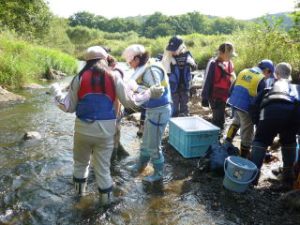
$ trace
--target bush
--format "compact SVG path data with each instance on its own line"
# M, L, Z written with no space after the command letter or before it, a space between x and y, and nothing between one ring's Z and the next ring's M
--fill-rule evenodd
M11 38L14 36L10 33L4 32L0 34L0 84L13 88L20 88L23 84L27 82L36 81L44 76L44 75L49 68L59 70L68 74L74 74L77 69L77 63L76 59L70 56L59 51L41 47L39 46L30 44L24 41L18 40L15 38Z
M292 73L299 73L300 65L300 52L299 54L300 45L299 43L295 43L284 31L274 28L271 29L266 27L259 26L255 26L249 30L236 33L233 34L232 38L237 49L238 56L235 60L235 64L236 72L238 72L245 68L252 67L256 65L263 59L270 59L276 64L284 61L289 63L292 65L294 72Z

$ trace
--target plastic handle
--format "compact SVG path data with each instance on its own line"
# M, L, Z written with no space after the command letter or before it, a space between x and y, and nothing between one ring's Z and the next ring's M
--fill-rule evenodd
M238 181L234 179L230 176L229 175L227 172L226 167L227 169L227 165L228 159L230 157L227 157L224 162L224 172L226 177L227 177L233 182L240 184L248 184L252 182L256 177L258 173L258 169L256 167L256 172L254 176L248 181L242 182L244 181Z

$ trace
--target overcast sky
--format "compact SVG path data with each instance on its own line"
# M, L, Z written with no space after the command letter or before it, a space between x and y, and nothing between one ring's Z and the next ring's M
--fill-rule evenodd
M282 12L292 11L295 0L104 0L46 0L49 4L51 11L55 14L62 17L68 17L79 11L86 11L109 18L118 17L123 17L152 14L159 11L167 15L175 15L182 14L189 12L197 11L203 14L223 17L230 16L239 19L249 19L261 16L267 14Z

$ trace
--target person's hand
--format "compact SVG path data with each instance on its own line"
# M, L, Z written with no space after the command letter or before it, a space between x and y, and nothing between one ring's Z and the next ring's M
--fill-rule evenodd
M163 94L165 90L165 88L163 86L159 85L154 85L150 87L150 92L151 98L160 98Z
M62 91L60 85L57 83L52 83L54 84L50 85L50 89L49 90L50 94L55 95L53 96L61 95L62 93Z
M192 70L193 71L197 70L197 66L198 67L196 63L191 64L190 66Z
M202 99L201 103L202 107L209 107L209 101L206 99Z

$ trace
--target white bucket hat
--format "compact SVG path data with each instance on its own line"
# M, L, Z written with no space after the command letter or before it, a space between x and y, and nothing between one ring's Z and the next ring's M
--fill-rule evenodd
M146 52L144 46L142 45L137 44L133 44L133 45L128 46L124 51L122 55L122 57L127 61L125 62L129 63L133 60L135 56L140 55Z
M94 59L107 59L108 55L108 54L105 49L100 46L91 46L93 47L89 47L86 51L85 56L85 60L88 61Z

